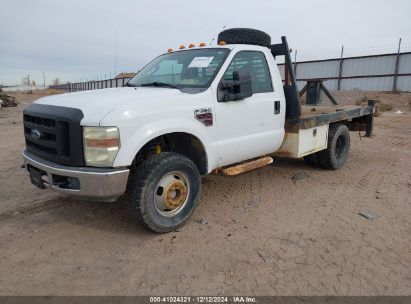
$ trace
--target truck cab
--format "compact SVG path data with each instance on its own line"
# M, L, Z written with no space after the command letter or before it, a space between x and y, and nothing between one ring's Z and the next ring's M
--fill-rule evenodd
M373 107L346 110L344 119L340 119L337 109L331 109L321 118L301 110L295 80L291 74L292 85L283 84L276 61L276 55L285 55L290 64L288 44L275 45L267 44L267 35L260 31L245 29L220 32L219 45L210 47L203 44L168 51L154 59L123 87L56 95L40 99L24 110L24 133L27 147L22 156L32 183L38 187L51 189L65 194L111 202L126 193L132 214L136 220L152 231L161 233L172 231L183 225L193 213L201 192L201 177L212 172L234 175L273 161L269 155L274 153L295 157L304 157L312 163L320 158L319 153L335 145L328 137L331 123L333 133L340 132L346 146L348 127L366 130L368 116L372 115ZM348 156L348 150L342 149L343 163L328 167L335 169L343 164ZM336 129L334 122L345 121ZM249 40L244 40L244 33L249 33Z

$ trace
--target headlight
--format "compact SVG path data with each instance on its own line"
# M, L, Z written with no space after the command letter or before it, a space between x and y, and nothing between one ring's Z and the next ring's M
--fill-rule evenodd
M113 164L116 156L120 147L120 140L119 131L117 127L83 127L83 139L84 153L85 161L87 166L104 167L111 167Z

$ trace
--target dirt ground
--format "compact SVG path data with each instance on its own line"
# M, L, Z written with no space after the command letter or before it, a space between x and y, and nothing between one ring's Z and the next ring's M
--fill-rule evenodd
M180 231L164 235L152 234L139 227L129 217L123 199L115 203L86 202L34 188L21 168L22 162L20 154L24 147L21 118L23 107L45 93L26 94L16 93L18 108L0 108L0 295L217 295L411 295L411 114L409 105L411 94L368 94L393 103L393 109L375 118L375 137L361 139L356 131L351 133L352 143L350 157L344 168L337 171L327 171L308 166L300 160L275 159L273 165L235 177L205 176L200 204L193 217ZM345 102L355 103L363 98L364 93L340 93ZM294 183L290 177L299 172L304 172L309 176ZM360 216L359 212L369 212L376 217L370 220Z

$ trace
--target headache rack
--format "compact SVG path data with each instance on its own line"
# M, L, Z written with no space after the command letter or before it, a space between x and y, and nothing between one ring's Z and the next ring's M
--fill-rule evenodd
M286 37L281 36L282 43L278 44L274 44L269 47L274 58L278 56L284 56L285 60L284 69L284 82L283 86L286 102L286 114L285 131L289 133L297 133L301 129L307 129L340 121L344 121L350 131L366 131L365 136L370 137L372 133L375 101L369 100L367 106L339 105L337 101L323 84L321 79L314 79L308 80L300 93L297 86L297 82L292 65L289 46ZM320 105L320 94L322 90L330 100L333 105ZM300 98L304 94L306 94L306 104L302 106Z

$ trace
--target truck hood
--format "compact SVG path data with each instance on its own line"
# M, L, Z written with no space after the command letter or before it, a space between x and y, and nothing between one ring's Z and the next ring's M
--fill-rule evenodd
M164 110L168 107L176 108L177 105L172 101L181 101L186 99L192 97L192 94L184 93L177 89L168 88L146 87L123 87L121 88L114 88L85 91L50 96L39 99L36 103L40 104L49 105L61 106L80 109L83 113L84 117L80 124L90 126L99 125L101 121L106 115L115 110L119 111L138 108L141 116L145 112L155 112L157 108Z

